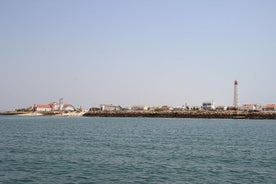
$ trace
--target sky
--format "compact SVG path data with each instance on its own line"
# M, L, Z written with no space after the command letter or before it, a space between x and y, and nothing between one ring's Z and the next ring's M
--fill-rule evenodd
M185 104L192 105L201 105L203 101L215 101L217 105L233 105L233 98L234 80L239 80L239 98L240 104L257 104L276 103L276 87L275 83L276 59L276 0L116 0L14 0L0 0L0 7L0 111L32 106L34 104L46 104L64 97L64 102L79 107L89 108L93 106L97 107L101 104L112 104L124 106L141 105L153 106L162 105L181 106Z

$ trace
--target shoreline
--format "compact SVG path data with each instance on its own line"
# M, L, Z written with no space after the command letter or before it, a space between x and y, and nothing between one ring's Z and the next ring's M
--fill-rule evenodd
M193 118L200 119L257 119L255 120L261 119L265 119L276 120L276 111L271 112L267 112L259 111L261 112L239 111L203 111L197 110L199 111L158 111L160 112L152 111L92 111L84 113L82 112L25 112L8 112L0 113L0 115L24 116L44 116L67 117L136 117L159 118L188 118L195 119Z
M88 112L84 114L84 116L89 117L142 117L163 118L187 118L208 119L272 119L276 120L276 112L259 112L237 111L163 111L159 112L151 111L95 111L93 112Z
M34 116L32 117L41 116L47 116L64 117L78 117L83 116L84 113L82 112L3 112L5 113L0 113L0 115L11 116Z

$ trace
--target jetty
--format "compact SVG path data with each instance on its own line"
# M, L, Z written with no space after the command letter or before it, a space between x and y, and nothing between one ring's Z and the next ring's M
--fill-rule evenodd
M57 116L66 117L70 116L99 117L138 117L159 118L191 118L214 119L272 119L276 120L276 111L269 112L265 111L241 111L237 110L229 111L214 111L206 110L184 111L143 111L121 110L118 111L90 111L85 113L83 112L38 112L12 112L14 111L0 113L0 115L5 115L28 116Z
M84 114L83 116L92 117L142 117L163 118L194 118L215 119L276 119L276 112L265 112L261 111L257 112L243 111L206 111L198 110L196 111L162 111L158 112L154 111L91 111Z

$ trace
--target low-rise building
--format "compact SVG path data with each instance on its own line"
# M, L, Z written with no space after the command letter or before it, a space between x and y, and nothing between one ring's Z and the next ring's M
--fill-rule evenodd
M70 104L64 104L63 107L63 111L75 111L75 107Z
M160 108L156 106L150 106L149 109L150 111L154 111Z
M276 104L266 104L263 108L264 111L276 111Z
M42 112L59 111L75 111L74 105L73 107L71 104L66 104L54 102L52 102L48 104L34 104L33 110L36 112Z
M130 110L139 111L147 110L147 107L146 107L142 105L138 105L130 107Z
M229 106L228 105L227 110L231 111L236 110L238 110L237 107L233 106Z
M171 107L167 106L168 105L164 105L159 108L163 111L167 111L171 110Z
M100 111L101 109L97 107L92 107L88 110L91 111Z
M227 106L216 106L216 110L221 111L226 111L227 110Z
M205 110L215 110L216 109L215 104L212 100L211 102L203 102L202 105L202 109Z
M257 105L253 104L245 104L241 106L237 109L244 111L253 111L257 109Z
M176 111L182 111L187 109L184 107L173 107L173 109L171 110Z
M48 104L34 104L34 106L33 110L36 112L47 112L52 111L52 107Z
M100 107L101 111L115 111L122 110L122 107L121 106L117 106L112 104L101 104Z

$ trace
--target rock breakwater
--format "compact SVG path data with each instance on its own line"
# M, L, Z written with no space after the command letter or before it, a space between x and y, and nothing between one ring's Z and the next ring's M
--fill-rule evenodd
M84 114L84 116L97 117L143 117L164 118L195 118L214 119L276 119L276 112L259 112L237 111L163 111L159 112L151 111L96 111L88 112Z

